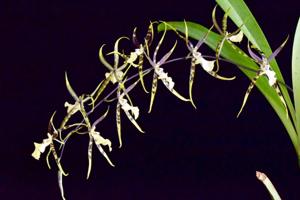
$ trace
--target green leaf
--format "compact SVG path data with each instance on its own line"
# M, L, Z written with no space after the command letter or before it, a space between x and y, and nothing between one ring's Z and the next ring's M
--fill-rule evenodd
M264 34L251 12L244 1L240 0L241 1L231 0L216 0L217 4L224 10L235 24L240 27L243 32L247 37L252 44L253 44L264 53L268 57L273 53L268 42ZM287 90L284 85L279 85L289 110L294 123L295 125L296 123L295 111L291 99ZM277 76L278 80L284 83L284 79L282 75L279 66L274 58L270 63Z
M266 78L261 78L257 81L256 85L271 105L279 117L287 130L295 148L299 158L300 156L300 147L296 132L292 123L290 119L286 117L286 111L274 89L270 87ZM243 66L257 71L258 67L255 62L240 49L232 43L225 42L221 54L225 58L231 61L239 66ZM207 33L208 29L203 26L196 23L190 22L186 22L189 32L189 36L197 40L202 37ZM211 49L215 51L218 43L223 37L211 31L207 34L207 39L204 41ZM166 27L169 30L173 30L175 29L181 33L185 34L185 22L166 22L170 25ZM238 68L251 79L254 77L255 73L241 67ZM160 24L158 27L158 31L164 30L164 25ZM247 85L244 89L246 90Z
M293 45L292 60L292 77L293 87L294 101L296 113L296 128L298 135L300 141L300 18L299 18L295 34L294 39Z

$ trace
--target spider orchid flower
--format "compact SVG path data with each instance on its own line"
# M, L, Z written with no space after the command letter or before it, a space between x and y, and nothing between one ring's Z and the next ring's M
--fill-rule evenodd
M68 79L67 73L65 73L65 81L67 89L69 93L75 101L74 105L66 101L64 105L67 109L67 114L63 120L63 121L59 129L59 130L64 129L67 127L66 125L69 120L71 117L73 115L79 111L82 112L81 102L85 102L91 99L92 103L91 102L92 106L94 102L92 96L87 96L87 98L84 98L84 95L80 96L79 97L73 89ZM61 136L60 134L60 137L62 140Z
M249 42L248 43L248 50L249 54L255 62L259 64L260 68L257 72L253 79L251 81L250 85L249 85L245 95L244 98L242 105L239 112L237 116L238 117L242 111L247 101L248 97L256 82L260 77L264 76L268 79L268 83L270 87L274 88L276 92L286 111L286 114L287 118L289 117L287 105L284 99L281 91L279 87L277 79L276 74L272 69L270 65L270 61L274 59L282 49L285 45L288 39L288 36L285 41L268 57L266 57L262 52L260 56L259 56L254 53L251 49Z
M153 67L154 71L152 83L151 96L150 102L149 113L151 112L156 93L157 89L158 80L162 80L163 83L168 90L174 95L178 98L183 101L190 101L190 99L188 99L179 94L174 88L175 84L172 80L172 78L168 76L168 74L164 72L164 70L161 66L166 63L166 62L173 52L177 44L177 40L175 43L168 53L163 56L158 62L157 59L157 54L160 47L162 43L166 33L166 28L155 50L153 55L153 59L150 59L148 55L145 56L148 60L151 66ZM166 22L165 25L166 27Z
M146 89L143 77L144 76L143 71L144 57L144 53L148 53L146 54L149 55L149 47L152 43L154 35L153 24L151 21L146 35L144 38L144 44L140 43L137 37L136 30L137 32L137 28L134 29L132 37L132 41L136 48L134 52L131 53L129 59L126 61L135 67L139 68L138 69L139 77L143 88L146 93L148 93L147 89ZM138 64L135 64L134 61L136 61L138 58Z
M235 77L227 78L228 77L223 77L219 75L214 71L215 65L215 60L206 60L199 51L199 49L204 42L207 37L213 26L209 29L207 33L202 37L204 38L200 38L195 46L189 41L188 37L189 37L187 25L185 21L185 36L181 36L178 32L177 34L183 39L184 39L187 47L190 52L189 55L191 55L191 63L189 81L189 94L192 105L196 108L195 104L192 97L192 91L194 80L196 68L196 65L201 65L202 69L208 73L210 75L218 79L225 80L231 80L235 79Z
M60 163L60 159L57 154L53 143L54 140L58 142L61 142L55 138L59 137L58 136L58 133L53 124L53 118L55 114L55 112L54 112L50 119L48 126L48 132L47 134L48 138L44 139L43 139L42 143L38 143L34 142L35 149L31 155L36 159L39 160L40 157L42 153L44 153L47 147L49 146L49 153L51 152L55 160L57 166L60 172L65 176L69 175L65 173ZM48 153L47 158L47 162L49 169L50 167L48 157L49 154Z
M117 96L118 100L116 108L116 118L117 130L119 142L119 148L123 147L122 146L122 142L121 125L121 110L123 110L130 121L139 131L139 132L144 133L144 132L141 127L140 127L136 121L138 119L139 115L139 109L137 106L133 106L130 98L128 94L137 84L140 80L138 80L127 88L128 89L124 89L124 91L121 95L121 90L120 88L117 92Z
M106 60L103 54L103 49L105 45L105 44L102 45L99 50L99 56L100 62L110 71L106 73L105 74L105 78L99 85L99 87L97 87L97 91L93 93L95 93L94 101L96 101L105 89L110 82L114 84L124 79L125 73L122 71L127 67L128 63L124 63L123 65L119 66L119 59L120 53L118 52L119 44L120 40L125 39L129 39L126 37L120 37L115 43L114 47L114 51L109 53L114 55L114 64L112 65Z
M216 19L216 10L217 6L215 6L212 12L212 19L213 23L217 30L223 38L222 39L218 44L216 50L216 60L217 72L219 69L219 60L222 49L225 42L226 41L227 41L231 44L230 42L238 43L242 41L244 35L241 29L241 27L244 25L241 25L238 29L231 33L227 31L227 21L229 9L224 14L222 21L222 27L221 29Z
M109 107L106 112L99 118L93 123L89 131L89 136L88 155L88 164L87 179L89 178L92 166L92 154L93 144L94 142L100 152L110 165L114 167L114 165L111 161L106 153L102 147L103 146L108 146L110 153L112 150L112 145L110 140L108 139L106 139L100 135L100 132L96 131L96 127L107 115L109 111Z
M119 66L119 58L120 54L118 50L119 46L119 42L123 39L129 39L126 37L120 37L115 43L114 47L114 51L109 53L114 55L114 64L112 65L108 63L103 54L103 49L105 45L102 45L99 51L99 57L101 62L109 71L109 72L105 74L105 75L107 82L111 81L113 84L122 80L124 76L122 70L126 68L127 64L128 63L122 64L124 65Z

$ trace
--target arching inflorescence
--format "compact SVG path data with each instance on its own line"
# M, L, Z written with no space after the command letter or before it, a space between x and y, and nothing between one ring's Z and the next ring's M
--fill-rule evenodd
M66 114L59 126L56 126L54 122L55 113L51 116L47 133L47 138L40 143L34 143L35 149L32 155L35 159L39 160L40 156L48 147L48 153L46 159L50 169L49 158L51 154L54 158L58 171L59 186L61 191L62 198L64 198L64 193L62 183L62 177L68 175L63 168L61 162L67 142L76 134L85 135L89 136L89 142L87 146L87 155L88 161L87 178L89 178L92 167L92 159L93 145L95 144L100 153L107 161L112 166L114 166L106 151L111 151L113 146L110 140L102 136L100 124L106 117L109 112L115 112L115 124L119 142L119 147L122 147L121 120L121 113L125 113L126 117L139 132L144 133L142 127L138 124L139 114L139 107L133 103L130 93L136 86L141 85L146 95L150 96L150 100L149 113L152 110L156 93L160 82L164 85L167 90L181 101L188 102L195 106L192 94L194 79L197 66L201 66L204 71L213 77L221 80L231 81L235 79L235 76L227 77L220 75L222 71L219 61L227 61L224 59L220 58L223 46L226 41L233 46L232 42L241 42L243 35L240 27L232 33L227 32L227 11L224 15L222 29L218 24L216 18L216 8L213 9L212 16L212 26L208 31L204 37L199 38L195 46L189 38L189 30L185 21L185 32L179 32L166 22L150 22L147 32L141 43L138 38L137 28L134 29L130 40L129 37L121 37L117 39L113 46L113 50L107 53L104 52L105 45L102 45L99 51L99 58L104 67L108 70L104 77L91 94L78 95L70 84L67 74L65 74L65 80L67 89L73 99L73 103L65 102ZM285 41L271 56L267 57L261 51L259 56L252 51L249 42L248 47L249 56L260 66L251 82L245 96L239 115L244 107L249 94L255 83L259 77L264 77L268 80L270 88L275 90L285 108L288 118L288 113L286 104L279 89L276 74L268 63L280 52L287 40ZM180 60L188 60L190 64L189 82L181 84L187 84L189 96L185 97L175 90L176 85L172 77L168 75L166 67L169 63L173 63ZM184 41L186 45L182 48L187 48L188 54L180 57L172 58L174 51L178 46L176 40L169 51L159 58L158 57L159 50L166 38L167 28L174 30L179 39ZM215 50L216 54L211 56L203 55L200 50L209 34L214 28L219 32L222 37ZM155 40L154 27L158 24L162 24L165 28L156 45ZM144 81L144 77L151 74L152 76L152 84L150 94ZM127 53L119 47L121 42L129 46L132 44L136 48ZM70 123L70 119L75 116L80 116L81 120L75 123ZM106 108L105 113L99 116L98 108ZM113 56L113 63L109 63L107 57ZM94 121L90 120L92 115L97 119ZM108 91L110 85L114 86L112 90ZM115 110L110 108L115 106Z

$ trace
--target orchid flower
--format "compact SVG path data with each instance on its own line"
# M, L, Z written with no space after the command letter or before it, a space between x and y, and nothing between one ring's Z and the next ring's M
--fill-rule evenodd
M129 64L127 63L122 64L124 65L119 66L119 57L118 48L120 40L125 39L129 39L126 37L120 37L115 43L113 52L111 52L114 56L114 64L113 66L110 64L108 62L105 58L103 54L103 49L105 45L105 44L102 45L99 50L99 58L101 62L109 71L110 72L105 73L105 79L100 83L99 88L95 95L96 95L95 100L96 101L105 89L109 83L110 82L112 82L114 84L121 81L124 77L124 75L125 75L123 71L126 67Z
M116 108L116 117L117 129L119 141L119 148L123 147L122 146L121 126L121 109L124 111L127 117L134 126L142 133L145 133L137 123L136 121L139 116L139 109L137 106L133 106L129 96L128 94L137 84L139 80L138 80L127 88L127 90L126 88L122 94L120 93L121 89L122 88L118 89L117 94L118 100ZM128 101L125 97L126 96L129 100L129 104Z
M49 136L45 139L43 139L42 143L38 143L34 142L35 149L33 153L32 152L32 157L33 157L38 160L39 160L41 154L45 152L46 149L49 145L49 152L52 152L52 154L58 167L59 171L65 176L67 176L67 175L64 171L60 163L60 160L56 152L53 142L58 136L58 133L53 124L53 118L55 114L55 112L54 112L50 119L48 126L48 131L47 136ZM50 168L48 157L47 158L48 167ZM56 141L58 141L57 139Z
M88 153L88 167L87 178L88 180L91 171L92 165L92 152L93 144L94 142L100 152L104 157L110 165L114 167L114 165L111 161L106 153L103 149L101 145L110 147L109 148L109 151L112 151L111 143L112 142L108 139L103 138L100 134L100 132L96 131L96 127L98 123L99 123L107 116L109 109L109 107L106 112L98 119L94 122L89 131L89 135L90 139L89 138Z
M250 85L249 85L245 95L244 98L242 105L238 114L237 117L240 115L245 105L249 95L254 86L256 82L261 76L265 76L268 80L268 83L270 87L274 88L284 107L285 107L287 118L288 116L288 109L286 103L284 99L281 91L278 85L276 74L272 69L270 65L270 61L274 59L282 49L286 43L288 39L288 36L285 41L267 58L262 52L260 56L259 56L254 53L251 49L251 48L248 41L248 51L251 57L253 58L255 62L259 64L260 68L256 73L255 77L252 79Z
M87 177L88 179L90 173L92 160L92 148L93 140L101 153L107 160L112 166L113 166L112 162L111 162L106 154L100 145L108 145L109 147L110 152L111 150L111 142L108 140L103 138L100 134L100 133L95 131L96 127L97 124L103 120L106 116L108 112L108 111L102 116L92 125L91 124L84 107L84 103L83 96L78 97L77 95L70 84L68 80L67 73L65 77L67 88L69 92L76 102L73 105L68 103L65 103L67 107L70 111L66 111L69 113L70 112L80 111L82 115L85 122L85 126L89 129L88 133L90 138L88 149L88 163L89 161L88 173ZM87 99L90 98L89 96ZM82 125L82 123L79 124Z
M192 89L195 75L196 65L200 64L203 70L205 71L212 76L218 79L223 80L231 80L235 79L235 76L229 78L221 76L217 74L217 71L214 71L215 65L215 60L206 60L199 51L199 49L204 42L207 37L213 26L209 29L209 31L205 34L203 38L199 39L195 47L188 39L189 36L186 22L184 20L185 24L185 35L184 39L187 47L190 52L191 60L191 64L189 80L189 94L192 105L196 108L192 96ZM182 37L181 34L180 37Z
M138 64L134 66L138 67L139 77L141 81L142 86L145 92L148 93L145 86L143 76L143 72L144 54L145 50L148 56L149 52L149 47L152 43L154 35L153 24L154 23L150 22L147 33L144 39L144 44L141 44L137 38L136 32L137 28L134 29L132 37L133 44L134 44L136 48L134 52L131 53L130 57L127 62L129 62L129 60L132 64L138 57L139 59Z
M222 20L222 30L216 20L216 10L217 6L215 6L212 13L212 20L214 25L223 38L222 39L218 44L216 50L216 57L217 71L216 69L217 73L219 69L219 60L221 51L223 47L225 41L229 42L230 43L232 42L237 43L241 42L243 38L243 32L241 31L241 27L240 27L235 31L231 33L230 34L227 30L227 21L229 9L226 13L225 11L225 13Z
M166 62L173 52L176 46L177 42L177 40L169 52L162 57L158 62L157 59L157 54L160 47L164 39L166 32L166 28L155 50L153 56L153 60L152 58L151 60L147 54L146 57L153 68L154 70L152 83L151 96L150 102L149 113L151 112L155 96L157 90L157 86L158 80L162 80L163 83L168 90L174 95L180 99L184 101L190 101L190 100L184 97L177 92L174 88L175 84L172 79L172 78L168 76L168 73L164 72L164 70L161 66L166 63Z
M84 96L86 95L83 95L79 97L78 96L73 89L68 79L67 73L65 73L65 81L67 89L69 93L75 101L73 104L66 101L64 105L67 109L67 114L63 120L58 130L61 141L62 140L61 136L61 132L62 130L68 128L67 123L71 117L79 111L81 111L81 108L80 101L87 102L85 101L91 100L93 105L94 100L92 96L94 95L92 95L85 97ZM85 125L81 123L80 123L80 125Z

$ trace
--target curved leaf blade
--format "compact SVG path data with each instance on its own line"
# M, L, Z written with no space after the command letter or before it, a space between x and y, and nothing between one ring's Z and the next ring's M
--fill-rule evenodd
M295 34L294 38L292 56L292 78L293 88L294 100L296 115L296 128L298 135L300 141L300 138L300 93L300 18L299 18Z

